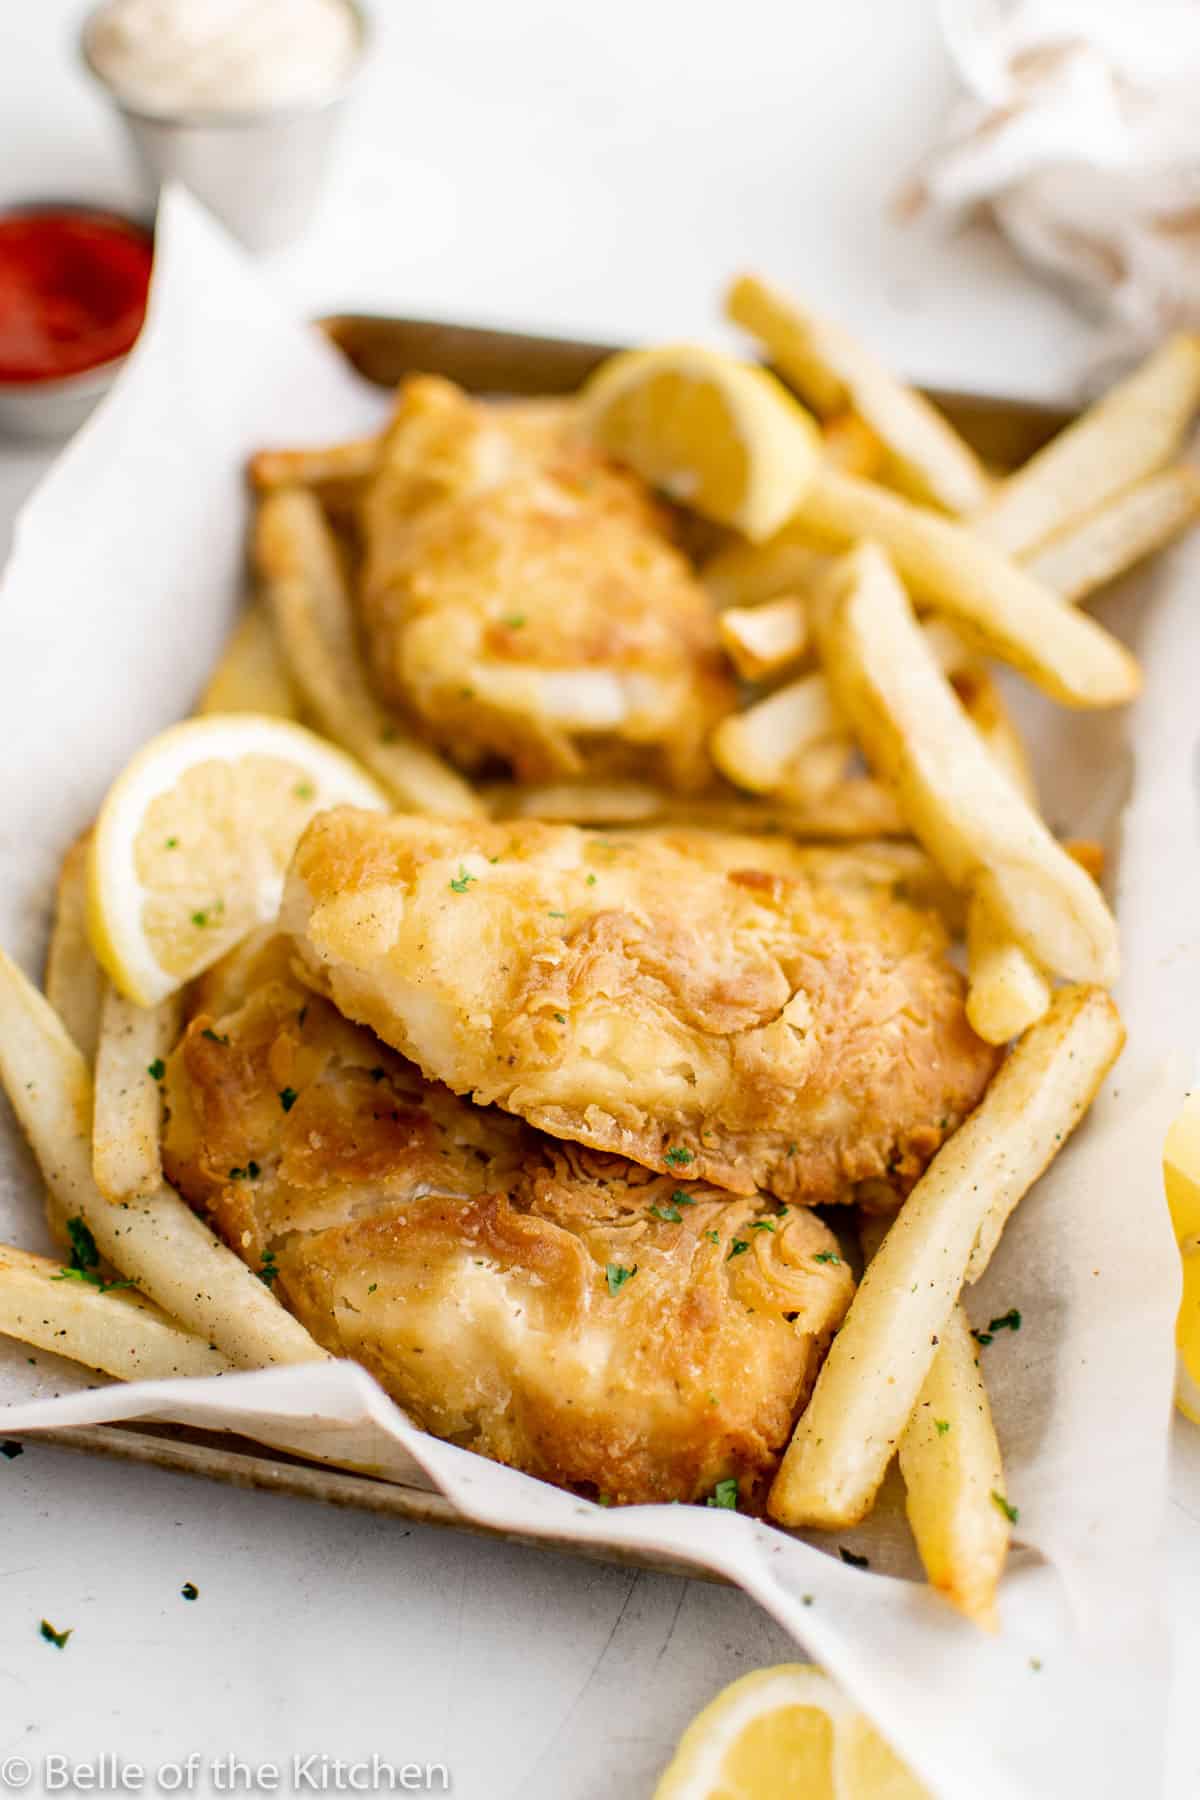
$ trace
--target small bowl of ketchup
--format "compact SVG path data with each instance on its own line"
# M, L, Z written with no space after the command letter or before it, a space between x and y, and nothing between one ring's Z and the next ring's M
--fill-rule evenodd
M63 437L76 429L111 384L138 335L144 320L154 247L150 231L140 223L104 209L49 202L0 211L0 431L24 436Z

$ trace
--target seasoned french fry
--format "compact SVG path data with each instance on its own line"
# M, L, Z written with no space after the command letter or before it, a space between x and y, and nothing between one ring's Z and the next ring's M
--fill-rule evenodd
M92 951L87 932L87 866L89 833L82 834L70 847L63 860L58 881L55 916L52 927L45 970L46 993L75 1044L89 1064L94 1060L99 1033L105 978Z
M288 450L263 450L250 457L248 471L252 486L262 492L293 486L317 486L330 481L365 481L375 470L379 457L381 440L376 435L327 446Z
M299 718L298 697L270 619L264 608L253 603L239 617L195 709L201 714L253 712L291 719Z
M0 1079L64 1217L82 1217L103 1256L184 1327L212 1344L239 1368L311 1361L326 1357L302 1325L277 1302L265 1284L206 1228L172 1189L162 1185L153 1196L111 1206L96 1188L91 1165L92 1081L85 1062L49 1004L4 953L0 951Z
M97 1188L113 1203L155 1193L163 1179L160 1154L162 1062L174 1047L181 1029L181 1003L177 994L147 1009L130 1000L110 985L105 995L95 1071L92 1165Z
M1030 805L1036 810L1038 806L1036 783L1029 754L1007 707L998 684L988 671L978 663L971 663L954 672L952 684L962 704L998 765L1004 770Z
M928 401L896 379L877 358L840 325L816 315L751 275L736 279L726 299L726 316L756 336L774 363L816 410L826 414L848 406L881 442L898 483L917 498L953 513L970 513L984 504L989 490L987 477L975 454Z
M718 606L752 607L782 596L807 596L821 581L830 569L830 556L790 526L765 545L736 540L710 557L701 568L701 579Z
M844 472L866 479L877 477L885 458L884 446L878 437L858 415L850 410L830 416L822 425L822 434L826 457L832 466Z
M1011 1041L1044 1014L1050 1003L1052 991L1049 981L1030 956L993 917L977 895L968 902L967 931L968 987L966 1012L973 1029L986 1041L998 1045Z
M996 762L967 718L925 644L906 597L886 559L874 545L865 545L847 558L820 633L827 674L839 708L851 724L872 766L891 784L910 827L953 884L985 899L991 912L1044 969L1069 979L1111 984L1118 965L1116 925L1098 889L1058 843Z
M719 614L718 629L721 642L739 674L747 681L757 681L776 674L799 660L806 650L809 640L808 609L802 596L786 596L752 607L732 607Z
M482 791L493 817L501 818L533 818L595 826L681 824L720 830L786 834L801 840L853 840L908 836L908 831L894 797L885 784L871 777L852 775L815 799L799 802L792 798L750 796L731 787L714 788L691 796L640 783L568 783L529 787L497 782Z
M941 1334L957 1301L980 1231L1003 1222L1058 1152L1083 1115L1120 1050L1124 1033L1114 1004L1100 989L1074 986L1058 989L1046 1014L1023 1036L997 1073L979 1107L941 1149L909 1196L863 1276L768 1496L768 1514L787 1526L845 1527L865 1517L926 1382Z
M219 1375L234 1365L207 1341L179 1327L156 1306L132 1290L113 1291L66 1275L60 1262L0 1244L0 1333L32 1346L65 1357L123 1380Z
M948 615L979 649L1011 664L1060 702L1082 708L1120 704L1137 694L1140 679L1136 661L1114 637L964 527L874 485L822 468L814 475L795 518L783 534L799 529L807 540L818 532L835 548L848 548L863 539L874 539L889 555L914 596Z
M1200 336L1181 334L1171 337L1138 368L999 485L972 519L973 529L983 538L1013 555L1026 555L1163 467L1177 455L1200 403Z
M714 762L723 774L740 786L757 793L776 793L785 785L789 768L802 753L827 739L845 736L845 720L835 707L827 681L818 673L801 677L739 713L727 715L713 734L710 747Z
M1094 881L1099 882L1103 877L1105 865L1105 851L1103 845L1094 840L1084 839L1065 839L1062 847L1091 877Z
M1073 603L1112 581L1180 534L1200 516L1200 472L1191 466L1179 465L1147 478L1044 543L1025 563L1032 575Z
M415 812L457 817L476 816L483 808L470 786L431 749L398 730L370 691L357 649L350 599L332 538L316 498L303 489L291 488L268 493L260 503L255 534L255 559L280 640L295 681L323 732L359 758L385 786L398 804Z
M988 1631L996 1628L996 1592L1009 1547L1012 1527L1003 1505L1006 1493L1002 1460L976 1345L961 1307L954 1307L938 1335L938 1347L913 1412L899 1440L899 1464L906 1490L906 1512L927 1578L959 1611Z

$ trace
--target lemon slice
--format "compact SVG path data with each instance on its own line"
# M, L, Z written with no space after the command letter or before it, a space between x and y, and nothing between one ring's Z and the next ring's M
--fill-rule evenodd
M676 500L756 541L781 528L795 511L821 458L821 438L814 421L782 384L762 368L715 351L684 345L620 353L603 363L582 390L583 417L598 444Z
M928 1789L917 1781L832 1680L813 1664L787 1664L749 1674L725 1688L684 1733L674 1758L655 1790L654 1800L758 1800L793 1794L806 1800L932 1800Z
M231 714L195 718L165 731L142 748L117 779L104 801L92 837L89 861L89 933L95 953L117 988L140 1005L153 1005L213 963L258 924L277 912L287 863L304 826L317 811L342 803L385 809L388 803L380 788L352 759L299 725L263 715Z

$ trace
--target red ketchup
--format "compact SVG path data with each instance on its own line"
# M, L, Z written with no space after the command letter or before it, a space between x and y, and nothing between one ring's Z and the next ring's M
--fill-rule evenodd
M152 242L149 233L113 215L85 210L48 207L0 215L0 382L28 384L59 379L103 364L129 351L143 324L152 262Z

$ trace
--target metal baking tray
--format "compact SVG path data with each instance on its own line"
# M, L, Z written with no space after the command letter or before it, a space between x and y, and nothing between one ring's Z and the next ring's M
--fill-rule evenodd
M243 1438L168 1425L100 1425L38 1433L39 1441L274 1493L281 1493L560 1551L593 1560L716 1579L710 1572L670 1558L618 1550L597 1550L552 1536L514 1534L468 1520L439 1492L342 1472L258 1447ZM440 374L479 394L547 395L571 393L612 350L611 346L454 324L345 313L320 321L330 338L365 378L387 389L416 372ZM1068 421L1069 414L1045 405L965 392L931 390L930 395L987 463L1002 469L1022 462Z

